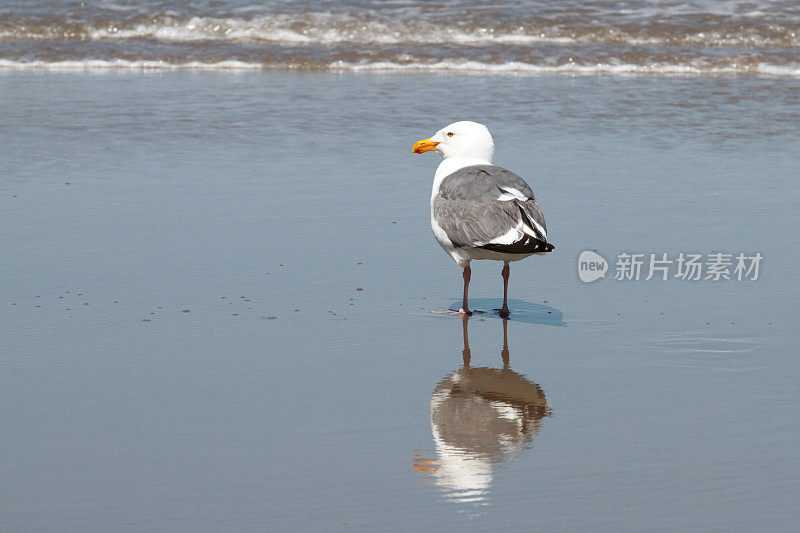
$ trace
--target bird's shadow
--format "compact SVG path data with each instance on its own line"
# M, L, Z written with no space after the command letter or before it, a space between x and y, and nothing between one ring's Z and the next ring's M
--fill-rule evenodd
M509 299L508 304L510 312L508 319L516 322L561 327L567 326L563 319L563 314L559 309L546 305L529 302L517 299ZM502 319L498 312L502 304L502 299L482 298L473 298L468 301L475 317ZM458 309L462 306L460 300L452 303L449 309Z

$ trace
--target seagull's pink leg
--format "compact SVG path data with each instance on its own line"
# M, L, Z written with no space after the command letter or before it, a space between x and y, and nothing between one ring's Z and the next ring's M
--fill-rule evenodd
M469 263L464 267L463 272L464 286L462 308L458 312L465 315L471 315L472 313L468 307L468 288L471 276L471 269Z
M506 261L502 270L502 275L504 282L504 300L503 305L498 314L505 319L509 316L509 312L507 302L508 281L510 276L510 270L509 263Z

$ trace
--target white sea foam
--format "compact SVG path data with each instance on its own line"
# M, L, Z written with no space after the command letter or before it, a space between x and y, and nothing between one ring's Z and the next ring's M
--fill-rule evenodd
M756 66L756 71L761 74L777 76L783 76L800 77L800 64L786 65L773 65L765 63L761 63Z
M358 63L339 61L326 65L268 64L230 60L215 62L195 61L176 63L160 60L103 60L97 59L54 61L20 61L0 59L0 70L94 70L165 71L188 70L222 71L267 70L320 70L343 71L429 72L500 73L543 73L586 75L599 74L622 75L687 75L692 76L715 75L748 74L788 77L800 77L800 64L780 65L761 63L751 66L708 66L698 62L683 64L635 64L627 63L613 64L601 63L590 65L571 63L557 64L536 64L520 62L510 62L494 64L475 61L404 62L383 61Z
M309 13L300 18L287 15L276 15L256 17L252 19L201 17L193 17L188 20L174 20L167 18L149 23L138 24L128 28L111 25L99 28L91 28L86 31L86 37L93 40L147 38L168 41L178 41L229 40L243 42L270 42L294 44L338 44L355 43L394 44L411 43L489 44L493 43L520 44L543 42L558 44L566 44L578 42L572 37L549 35L545 32L527 33L524 27L510 31L500 31L490 28L465 29L418 21L411 22L370 20L362 21L344 15L318 14Z
M356 63L337 61L330 65L331 70L352 71L384 71L477 72L540 73L591 74L611 74L632 75L641 74L664 75L713 75L736 74L760 74L782 76L800 77L800 66L787 67L762 63L752 68L741 66L705 66L701 64L612 64L602 63L587 65L568 63L557 65L544 65L519 62L510 62L499 64L491 64L475 61L442 61L430 63L406 63L382 62Z
M469 46L481 46L497 44L518 45L534 44L571 45L582 43L605 43L635 46L660 46L691 45L703 47L800 47L800 33L790 32L762 35L757 32L706 32L648 35L644 33L628 33L617 31L593 31L589 29L564 35L562 30L527 28L520 28L512 31L481 28L471 30L459 28L441 27L420 23L416 25L392 25L374 21L364 25L318 25L282 24L273 20L216 19L205 17L196 17L182 22L163 21L138 24L128 27L113 25L80 29L56 27L27 28L19 27L0 29L0 39L110 40L147 39L168 42L227 41L243 43L264 42L294 45L368 44L381 45L424 44L451 44Z
M611 22L596 21L576 24L572 20L544 22L519 21L519 25L486 21L485 26L474 22L460 22L456 19L426 19L405 14L392 17L380 12L368 11L356 14L325 12L284 13L257 15L252 17L186 16L164 13L139 21L75 24L69 21L41 25L13 24L0 26L0 39L108 40L147 39L169 42L218 41L241 42L268 42L293 45L314 44L365 44L388 45L411 44L450 44L470 46L501 44L517 45L536 44L573 45L579 43L618 43L635 46L695 45L700 47L745 46L800 47L800 37L791 21L781 21L766 27L760 22L753 26L732 25L708 26L704 31L691 24L683 30L670 23L637 23L626 28L617 21ZM749 18L760 18L761 12L751 11Z

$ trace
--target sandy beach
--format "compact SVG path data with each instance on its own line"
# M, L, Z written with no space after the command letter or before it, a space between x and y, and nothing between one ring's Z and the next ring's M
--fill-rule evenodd
M299 530L675 530L790 531L797 525L800 430L796 262L799 257L797 169L798 80L790 77L722 76L691 77L342 72L60 72L7 70L0 73L0 321L0 396L3 404L2 531ZM461 272L435 243L429 227L430 186L439 157L412 155L412 143L458 118L482 121L495 135L495 162L524 176L541 202L556 252L512 265L510 319L505 325L490 311L468 319L469 358L461 318L430 313L459 304ZM758 279L699 279L614 279L619 254L762 254ZM500 306L503 287L498 263L473 262L472 305L483 312ZM592 249L610 262L606 278L585 284L578 276L578 256Z

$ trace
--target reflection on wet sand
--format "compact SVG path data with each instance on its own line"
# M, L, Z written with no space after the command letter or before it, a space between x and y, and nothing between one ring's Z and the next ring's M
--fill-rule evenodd
M433 482L443 490L447 499L461 502L484 503L490 489L494 464L504 460L509 454L526 448L538 430L542 419L550 413L544 393L538 385L510 369L510 358L507 339L507 320L503 320L502 368L470 367L471 355L468 338L468 317L463 317L463 367L442 379L436 387L431 398L431 426L436 449L437 459L416 458L413 465L418 472L431 476Z

